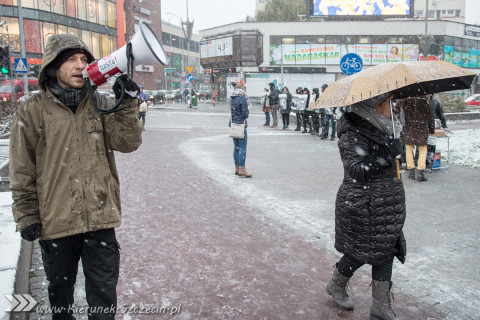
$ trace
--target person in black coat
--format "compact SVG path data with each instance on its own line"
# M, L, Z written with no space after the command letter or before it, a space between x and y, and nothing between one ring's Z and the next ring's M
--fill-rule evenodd
M310 92L306 86L303 90L303 94L306 94L307 96L305 110L303 113L303 119L304 131L303 129L302 133L307 133L307 124L309 127L309 134L312 130L312 125L309 118L312 112L313 111L308 110L309 105L310 101Z
M284 130L288 129L289 124L290 112L291 110L292 96L289 91L287 87L283 87L282 92L282 94L286 94L285 101L284 100L285 105L284 106L280 105L280 112L282 116L283 127L283 131ZM279 103L282 104L282 103L283 102ZM280 101L282 100L281 98Z
M430 97L431 101L430 101L433 113L435 119L439 119L441 123L442 128L445 129L447 128L446 120L444 114L443 108L442 108L440 103L437 99L433 98L433 95L430 95Z
M350 107L350 112L346 112L339 121L337 132L340 140L338 144L344 168L344 178L337 194L335 212L335 248L344 255L335 266L332 277L327 286L326 290L333 298L337 306L349 310L353 310L353 304L346 291L347 283L356 270L365 264L372 264L372 289L373 303L371 309L371 319L394 319L395 317L391 308L390 294L393 260L395 256L404 264L406 253L406 242L402 231L406 216L404 187L397 173L396 157L401 154L402 146L398 138L401 130L401 124L396 120L394 129L390 117L389 98L373 109L365 104L359 103Z
M311 134L319 134L320 125L320 121L319 117L320 113L320 109L316 109L311 112L312 117L313 127L313 132L312 130ZM319 89L317 88L313 88L312 91L313 104L319 98L320 94Z

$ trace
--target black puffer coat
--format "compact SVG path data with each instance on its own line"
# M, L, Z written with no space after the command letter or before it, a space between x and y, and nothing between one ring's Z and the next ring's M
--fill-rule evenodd
M405 206L405 195L402 181L397 178L395 160L390 155L386 146L392 141L387 135L356 114L350 112L344 114L339 122L337 132L340 139L339 144L340 153L344 168L344 180L337 193L335 215L335 247L338 251L362 262L374 265L382 265L395 255L404 264L406 253L406 243L402 231L406 215Z

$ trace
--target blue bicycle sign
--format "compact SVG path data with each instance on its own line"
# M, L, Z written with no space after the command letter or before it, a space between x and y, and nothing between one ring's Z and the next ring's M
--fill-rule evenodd
M340 62L340 70L347 75L351 75L357 72L361 71L361 70L363 66L363 62L360 56L354 53L350 53L343 56Z

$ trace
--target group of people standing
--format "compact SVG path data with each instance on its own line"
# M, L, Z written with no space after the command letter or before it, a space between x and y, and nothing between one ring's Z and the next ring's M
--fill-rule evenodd
M290 124L290 116L292 109L295 110L296 122L296 126L295 131L302 131L302 133L307 133L320 136L323 141L329 137L328 132L331 124L330 140L334 141L336 137L336 122L340 117L342 112L341 108L325 108L313 110L308 109L319 97L321 93L318 88L313 88L311 94L308 88L297 87L294 95L292 95L287 87L283 87L281 91L276 87L274 83L269 83L269 87L264 89L262 100L263 111L265 114L265 126L272 128L278 128L278 110L282 116L283 130L288 129ZM320 91L323 92L329 85L323 84ZM272 119L272 124L270 127L270 119Z

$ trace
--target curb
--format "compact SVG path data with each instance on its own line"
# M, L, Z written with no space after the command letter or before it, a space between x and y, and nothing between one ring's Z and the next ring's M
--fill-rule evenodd
M14 294L30 294L30 287L29 282L33 248L33 243L22 239L20 253L18 261L14 285ZM29 312L11 312L9 319L12 320L29 320Z

